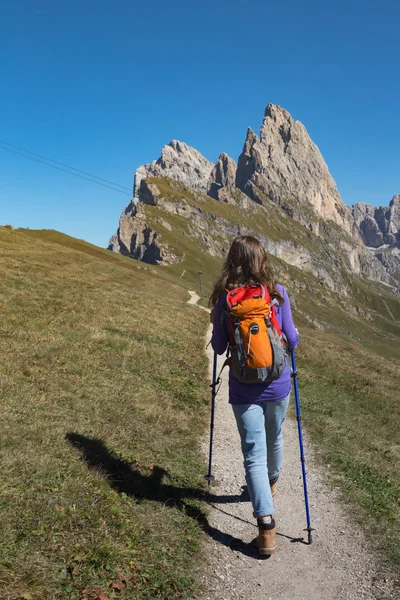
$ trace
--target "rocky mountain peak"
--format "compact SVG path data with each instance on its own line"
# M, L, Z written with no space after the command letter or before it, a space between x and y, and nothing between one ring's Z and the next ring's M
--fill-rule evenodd
M270 119L274 122L278 124L278 126L283 125L287 126L295 123L295 122L290 113L285 109L275 104L269 103L266 108L264 114L264 123L266 119Z
M259 139L255 132L253 131L251 127L248 127L243 151L249 151L252 146L257 142L259 142Z
M261 142L253 130L249 127L247 131L246 137L242 152L239 158L238 163L235 183L238 188L249 195L252 199L256 199L253 194L248 183L251 179L255 171L257 162L256 160L257 150L257 145Z
M353 229L350 212L342 200L325 162L317 146L311 139L302 123L294 120L288 111L274 104L269 104L266 109L259 139L249 128L241 157L238 162L236 185L255 200L262 203L264 195L281 205L288 203L309 206L322 218L332 220L349 232Z
M209 182L208 195L216 199L219 199L218 193L221 188L229 188L235 185L236 173L237 166L235 161L230 157L226 153L222 152L211 173Z
M169 144L163 147L161 153L161 157L157 160L139 167L135 173L134 193L134 197L138 198L138 193L142 179L149 177L165 176L178 181L190 188L205 194L207 193L208 183L213 164L209 161L198 151L194 148L184 143L177 140L172 140Z
M400 194L395 194L389 204L390 209L393 211L399 212L400 210Z

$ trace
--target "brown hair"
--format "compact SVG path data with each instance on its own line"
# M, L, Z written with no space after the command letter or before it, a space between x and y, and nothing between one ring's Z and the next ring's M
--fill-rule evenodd
M284 300L282 295L276 288L276 284L272 270L268 263L267 255L263 246L255 237L249 236L239 236L232 243L224 263L221 274L215 285L209 300L211 307L215 304L226 289L231 289L247 283L260 283L266 285L271 297L276 298L281 305Z

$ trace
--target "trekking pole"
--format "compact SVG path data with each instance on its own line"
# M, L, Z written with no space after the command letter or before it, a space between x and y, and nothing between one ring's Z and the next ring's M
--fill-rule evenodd
M211 482L215 479L212 473L212 460L213 438L214 424L215 402L216 393L217 377L217 354L218 353L214 352L213 366L212 385L211 383L212 393L211 411L210 432L209 457L208 474L203 477L208 481L208 488L210 489Z
M302 473L305 503L307 523L306 531L308 532L308 544L312 544L312 531L310 517L308 498L308 494L306 476L305 460L304 453L301 420L300 405L297 380L297 373L295 355L294 350L291 348L292 374L294 384L296 407L296 416L297 420L300 449L300 457L302 468Z

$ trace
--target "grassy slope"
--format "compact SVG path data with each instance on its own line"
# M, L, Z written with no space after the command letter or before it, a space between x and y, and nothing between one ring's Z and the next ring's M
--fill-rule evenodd
M379 356L355 341L342 336L302 329L302 343L297 353L303 421L315 442L314 446L320 457L329 467L327 473L341 492L344 501L350 504L356 518L365 529L372 546L396 568L400 567L400 408L399 404L400 368L398 359Z
M160 296L160 280L130 260L53 232L25 232L0 229L2 296L0 338L2 350L1 376L2 428L1 444L2 478L0 490L1 507L0 598L9 600L28 592L36 599L81 599L105 592L111 598L190 598L198 559L201 526L193 516L201 517L200 498L204 466L199 453L199 435L204 429L209 398L205 378L204 340L198 332L206 329L207 315L186 304L187 292L181 287L165 283ZM112 583L127 585L122 592L112 592Z

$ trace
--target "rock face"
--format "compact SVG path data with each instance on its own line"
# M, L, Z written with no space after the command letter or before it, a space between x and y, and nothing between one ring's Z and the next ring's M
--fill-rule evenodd
M304 207L310 205L317 215L325 219L330 219L350 233L353 225L350 212L342 200L325 162L318 148L309 136L303 124L294 120L288 112L280 107L270 104L266 108L264 120L259 137L249 128L242 153L239 159L236 178L236 185L256 201L262 203L263 197L267 196L282 206L286 204Z
M213 169L210 176L207 195L216 199L220 199L218 193L221 188L231 188L235 186L236 176L236 170L237 166L234 160L225 153L221 153L218 160Z
M116 233L111 237L108 248L110 250L150 264L157 264L172 263L176 261L176 256L168 250L167 244L159 245L159 234L150 227L146 222L146 215L143 207L140 202L131 201L121 214L119 227ZM153 188L154 193L157 190Z
M377 258L384 266L387 272L396 280L400 282L400 195L395 195L391 201L388 207L377 207L364 203L357 203L351 207L354 220L360 232L365 245L369 247Z
M375 251L375 255L377 259L381 262L385 269L390 275L392 279L389 281L394 285L399 284L400 280L400 250L399 246L387 247L383 246Z
M137 198L141 180L148 177L155 177L164 176L178 181L190 188L205 194L208 188L208 183L213 164L205 158L202 154L192 147L180 141L172 140L170 144L163 147L161 157L156 161L139 167L135 174L134 193L134 197Z
M354 220L361 233L364 243L369 247L377 248L385 244L400 246L400 195L395 195L391 201L388 207L377 207L364 203L357 203L351 207Z

